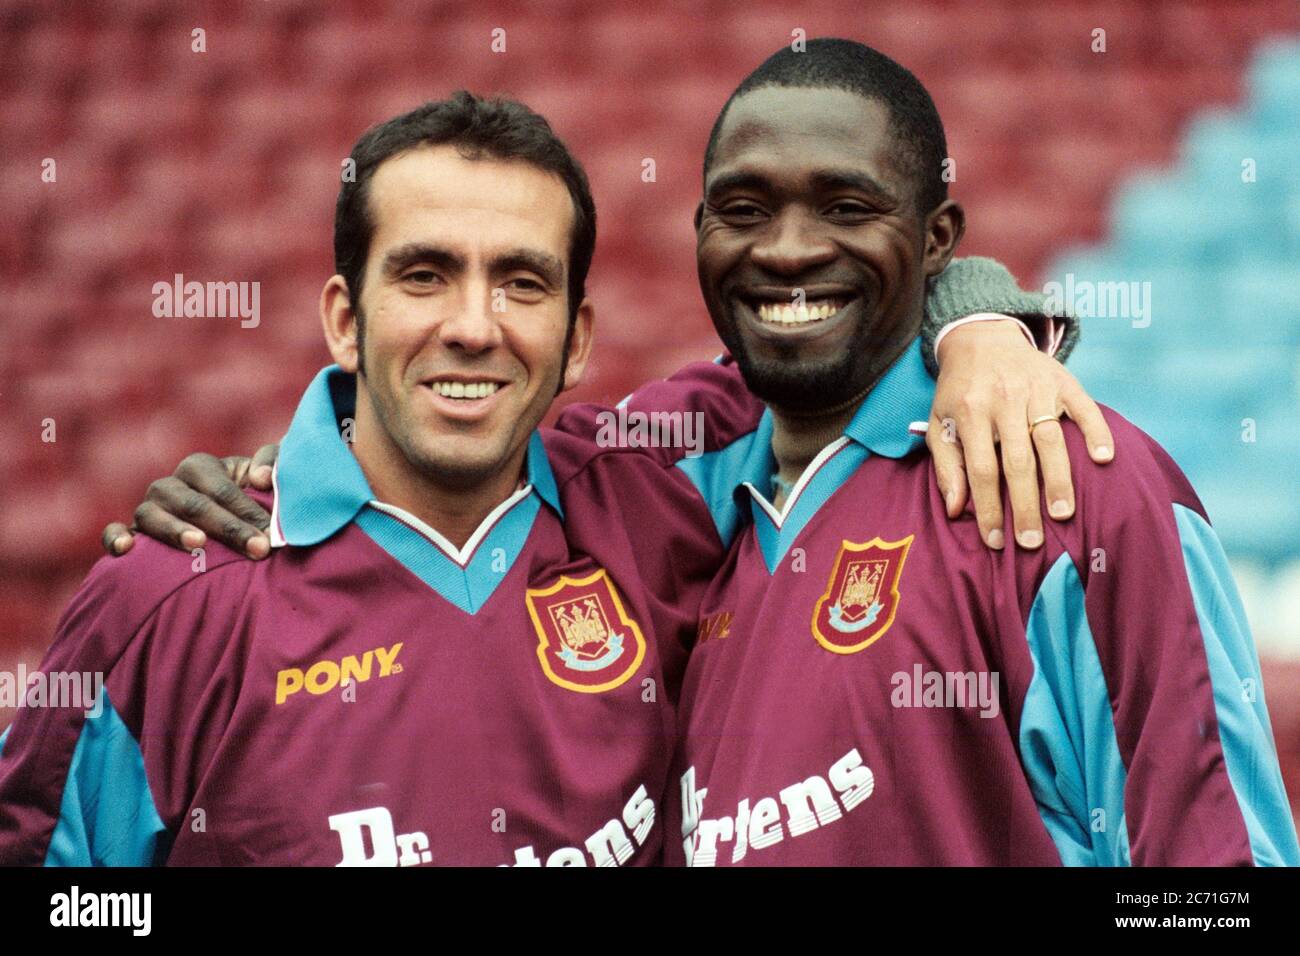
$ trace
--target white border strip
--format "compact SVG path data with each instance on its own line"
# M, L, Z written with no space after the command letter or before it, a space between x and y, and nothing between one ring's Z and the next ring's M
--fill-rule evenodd
M823 448L807 467L796 483L779 513L765 496L758 491L750 482L743 483L759 505L763 509L779 530L801 494L815 475L826 462L848 444L851 440L847 435L840 438Z
M498 521L517 504L532 493L533 486L529 484L518 489L489 513L470 537L463 548L458 549L445 536L416 516L397 506L374 500L369 501L370 506L399 520L431 541L462 569L466 568L478 546Z

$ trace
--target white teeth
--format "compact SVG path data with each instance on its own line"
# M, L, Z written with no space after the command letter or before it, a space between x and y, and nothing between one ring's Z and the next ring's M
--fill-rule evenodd
M824 300L812 305L805 304L798 307L765 302L758 306L758 316L762 322L789 325L803 324L823 320L836 314L840 307L836 301Z
M453 398L476 399L488 397L497 391L500 387L499 383L493 382L473 382L469 383L459 382L435 381L431 386L434 391L441 396Z

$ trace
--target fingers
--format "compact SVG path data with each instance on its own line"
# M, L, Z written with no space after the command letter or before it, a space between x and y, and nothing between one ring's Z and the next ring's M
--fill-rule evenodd
M1099 464L1104 464L1112 460L1114 455L1114 442L1112 434L1098 405L1084 390L1073 375L1067 374L1065 383L1061 386L1061 396L1065 411L1081 430L1093 461Z
M990 548L1000 549L1004 546L1003 515L998 461L994 446L994 437L985 420L978 425L971 422L962 425L959 432L971 497L973 501L981 537Z
M958 517L966 505L967 489L963 455L957 439L955 422L949 418L940 421L932 411L926 437L926 442L931 454L939 487L944 497L947 517L951 519Z
M135 525L140 532L186 550L202 547L208 534L235 550L255 558L265 557L269 552L269 540L259 527L231 512L220 501L174 476L154 481L150 488L146 500L135 512ZM220 480L230 485L238 497L245 497L223 474ZM231 497L226 493L223 500L230 501Z
M194 454L183 460L174 475L191 489L212 500L223 509L241 521L261 530L269 526L270 516L261 506L246 495L235 481L230 478L226 465L209 455ZM210 533L229 544L216 529L204 528Z
M1027 421L1020 421L1019 417L1003 416L998 425L1002 461L1012 510L1013 525L1017 542L1022 548L1033 549L1043 545L1043 534L1039 498L1037 463L1029 433Z
M194 493L175 477L168 477L151 483L146 500L138 506L134 515L133 526L138 532L182 550L192 550L203 546L207 540L206 535L199 528L177 516L183 511L181 503Z
M101 544L110 555L125 554L133 545L134 530L184 550L192 550L204 546L209 535L230 547L254 558L264 558L270 551L270 541L264 530L269 526L270 516L260 505L242 492L241 485L251 483L261 488L259 468L275 460L279 446L263 446L253 460L234 456L223 459L200 453L192 454L182 461L174 475L151 483L145 500L136 510L132 528L116 522L107 526L101 536ZM269 469L264 484L270 486Z
M243 487L249 484L248 474L251 466L251 459L237 456L228 456L220 460L230 481L239 487Z
M279 443L265 445L256 452L250 464L249 476L252 486L266 492L272 490L272 476L273 466L278 457Z
M1030 432L1042 477L1048 512L1053 519L1061 521L1066 520L1074 514L1075 502L1069 455L1060 420L1042 422L1031 427ZM1044 416L1056 416L1061 413L1053 398L1044 392L1037 392L1029 407L1029 421L1033 422Z
M134 542L130 529L125 525L119 522L114 522L106 526L102 534L101 542L104 549L110 556L119 556L129 552Z

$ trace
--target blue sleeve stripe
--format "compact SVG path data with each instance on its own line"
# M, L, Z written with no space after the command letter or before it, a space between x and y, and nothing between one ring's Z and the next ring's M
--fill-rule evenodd
M146 777L143 757L139 745L111 704L105 689L101 699L103 707L101 714L87 717L75 748L67 776L59 815L45 861L45 866L144 866L153 864L159 836L166 829L156 809Z
M1083 584L1069 555L1063 554L1045 576L1030 612L1026 634L1035 671L1025 697L1018 736L1022 760L1041 818L1065 865L1129 866L1130 862L1124 798L1127 773L1120 754L1107 686L1086 613Z
M1174 509L1184 560L1209 666L1219 736L1231 785L1243 816L1256 866L1300 865L1300 849L1277 758L1263 691L1258 657L1221 543L1210 526L1197 512L1175 503Z

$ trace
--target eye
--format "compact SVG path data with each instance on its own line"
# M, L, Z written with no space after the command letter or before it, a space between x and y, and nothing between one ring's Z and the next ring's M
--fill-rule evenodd
M541 302L547 298L549 291L549 287L537 278L525 275L514 277L503 282L501 287L511 300L527 304L533 304Z
M426 269L416 269L408 272L403 276L404 281L412 281L418 284L425 285L430 284L438 280L438 275L434 271Z
M766 215L763 209L755 203L746 201L736 201L723 205L718 211L719 215L735 221L753 221Z
M840 200L833 203L826 211L827 215L843 218L859 218L873 215L874 209L858 201L850 200Z

